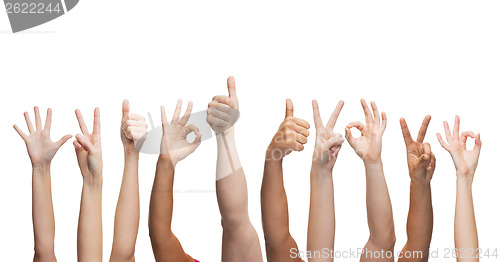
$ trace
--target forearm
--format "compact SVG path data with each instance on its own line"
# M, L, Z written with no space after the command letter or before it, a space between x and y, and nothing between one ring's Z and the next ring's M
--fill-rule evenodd
M282 159L278 160L273 160L266 157L264 172L261 190L261 203L263 228L266 241L266 246L277 248L287 240L289 236L289 222L287 200L286 194L283 182L283 178Z
M55 261L54 249L55 225L51 191L51 187L50 164L34 167L32 171L32 214L34 234L34 244L35 256L34 261Z
M91 262L102 261L102 179L97 178L93 181L88 181L84 180L81 202L80 213L78 227L77 245L78 259L79 262L84 262L88 261Z
M133 153L125 153L124 168L122 182L115 215L113 244L111 256L111 260L116 258L122 260L131 259L134 255L139 223L140 212L139 197L138 172L138 163L139 155L138 151Z
M474 212L472 193L472 181L459 177L457 180L457 191L455 215L455 246L458 251L458 253L463 256L456 259L460 262L479 261L479 258L473 258L477 255L478 243L478 237Z
M422 252L423 257L415 257L408 260L409 261L426 261L429 248L432 236L433 224L433 212L431 194L431 187L429 181L411 181L410 188L410 205L407 223L407 232L408 240L402 252L409 251L418 251ZM404 259L400 259L400 261L405 261Z
M246 179L242 168L239 159L236 149L234 135L232 128L225 133L225 135L217 134L217 141L218 152L217 163L217 173L216 190L220 213L224 222L224 227L235 227L249 220L248 213L248 199Z
M334 246L335 224L334 195L332 171L324 168L318 167L313 163L311 170L310 179L311 188L310 197L310 205L308 231L307 242L307 250L311 252L319 251L320 252L324 249L333 250ZM312 259L309 261L333 261L333 258L328 258L326 259Z
M173 164L170 162L159 159L157 163L156 172L153 185L150 202L149 221L149 231L154 250L156 245L172 235L171 226L173 210L173 192L174 174L175 170Z
M380 160L377 162L365 162L366 178L366 199L368 222L370 233L370 239L375 245L385 249L392 249L395 241L395 235L392 208L387 186L384 175L382 161Z

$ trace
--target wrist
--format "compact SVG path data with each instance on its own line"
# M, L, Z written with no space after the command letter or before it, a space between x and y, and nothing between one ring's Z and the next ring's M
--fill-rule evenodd
M138 160L139 156L139 151L135 150L127 150L125 147L124 154L125 160Z
M87 175L83 177L83 185L84 187L97 188L97 189L102 188L103 181L102 176L103 175Z
M459 177L457 173L457 185L465 185L469 187L471 187L472 183L473 182L472 177L460 176Z
M332 176L332 168L330 168L324 165L313 162L311 168L311 176L330 177Z
M414 186L421 187L430 187L430 179L429 181L424 179L417 179L411 178L410 187Z
M381 158L377 158L379 159L371 160L367 159L363 159L363 162L366 168L367 167L382 166L383 164Z
M158 159L157 164L159 165L166 166L164 167L175 169L177 162L174 162L170 157L166 157L162 155L160 155Z
M41 164L33 164L32 167L33 174L43 174L49 172L50 170L51 163L49 162Z
M282 149L276 148L271 144L268 148L267 148L265 157L266 161L274 161L274 162L278 161L282 161L285 156L285 154Z
M231 127L220 133L216 133L218 139L221 136L230 137L234 137L234 126L231 126Z

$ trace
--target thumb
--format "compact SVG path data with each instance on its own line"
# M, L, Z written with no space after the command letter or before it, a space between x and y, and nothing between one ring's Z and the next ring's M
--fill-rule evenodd
M65 136L60 139L60 140L56 142L57 149L59 149L66 141L72 137L72 135L65 135Z
M286 101L286 113L285 118L288 117L294 116L293 115L293 110L294 110L292 101L290 101L292 100L287 98Z
M130 108L130 104L128 100L126 98L123 102L122 107L122 116L124 117L129 115Z
M236 87L235 80L233 76L231 76L227 79L227 83L229 95L230 98L236 98Z

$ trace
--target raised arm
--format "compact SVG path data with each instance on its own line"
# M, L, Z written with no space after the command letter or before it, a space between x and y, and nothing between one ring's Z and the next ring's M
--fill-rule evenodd
M180 161L196 150L201 141L201 134L194 125L186 125L189 119L192 109L192 103L189 102L188 107L183 117L179 120L183 101L179 100L176 107L173 119L170 124L168 123L164 107L161 107L163 133L161 145L161 153L158 159L155 177L151 195L149 217L149 229L150 237L155 257L157 262L168 261L191 262L195 260L185 253L179 241L172 231L171 227L173 208L173 189L175 166ZM187 140L187 135L192 132L197 136L191 144Z
M56 142L52 142L50 138L50 132L52 113L50 107L47 111L45 126L42 128L40 113L38 107L34 107L36 128L33 127L28 112L23 113L28 127L29 135L26 135L17 125L13 125L15 129L24 141L32 164L32 213L34 236L34 262L56 261L54 249L55 226L51 192L51 186L50 167L52 159L58 150L72 135L67 135Z
M444 126L447 144L438 132L437 136L439 141L443 148L449 152L452 157L456 169L457 181L457 189L455 215L455 245L458 255L457 262L475 262L479 261L479 252L478 235L477 231L473 204L472 191L472 184L480 153L482 143L481 142L479 133L476 135L471 131L464 132L460 135L459 131L460 127L460 118L456 115L453 134L451 134L448 123L445 120ZM467 138L475 139L475 144L473 150L467 150L466 145Z
M334 133L333 129L344 104L341 100L331 116L326 126L323 125L320 114L317 101L315 99L312 104L316 131L316 138L310 176L310 184L311 188L310 195L310 206L307 245L307 250L313 254L309 261L333 261L334 242L335 232L335 220L334 193L332 173L333 168L344 140L341 134ZM325 256L324 250L327 250L329 255Z
M359 157L363 160L366 172L366 195L368 224L370 233L369 240L365 246L361 261L394 261L394 256L381 258L375 258L376 252L385 252L389 251L393 253L395 241L395 236L392 207L384 175L381 157L382 141L382 136L385 130L387 123L387 118L385 112L380 115L375 102L371 102L373 116L366 102L363 98L361 102L365 115L366 125L358 121L349 123L346 129L346 138L348 142L355 151ZM357 138L353 137L350 129L355 127L361 132L361 136Z
M144 141L147 131L147 125L143 116L130 113L130 105L128 100L124 100L122 105L121 138L124 149L124 168L122 182L115 215L113 244L110 261L122 261L124 262L135 261L135 246L138 232L140 212L139 199L138 169L139 151Z
M264 168L264 172L261 190L261 206L263 227L266 244L267 258L269 262L278 261L294 261L290 257L290 250L294 248L298 250L296 242L290 234L289 229L289 221L287 199L283 181L283 170L282 165L284 157L293 151L302 151L309 135L308 128L311 126L306 121L293 116L293 105L291 100L287 98L286 105L286 112L285 119L281 124L277 132L273 138L266 152L266 156ZM295 261L302 261L298 256Z
M94 109L94 119L93 132L89 133L80 110L76 110L76 114L82 134L77 134L76 139L73 143L75 148L77 158L83 179L83 184L78 227L77 244L78 262L95 262L102 261L102 171L103 167L102 160L100 129L100 115L99 108Z
M423 143L431 117L432 116L426 116L422 124L416 141L413 140L404 118L399 119L407 151L407 161L411 180L410 189L410 204L407 222L407 242L401 252L401 256L398 261L403 262L411 262L428 261L428 253L432 236L433 224L433 213L430 182L434 172L436 163L436 159L431 150L430 143Z
M263 260L258 236L250 221L248 213L248 198L246 181L244 173L240 163L236 147L234 135L234 125L239 115L238 100L236 96L236 91L235 82L233 77L229 77L227 82L229 93L229 97L225 96L216 96L208 107L207 121L216 133L218 153L217 159L216 182L216 190L219 207L222 218L223 233L222 248L222 261L258 262Z

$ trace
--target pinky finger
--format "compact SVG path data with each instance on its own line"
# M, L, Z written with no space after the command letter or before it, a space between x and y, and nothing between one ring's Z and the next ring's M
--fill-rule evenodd
M16 125L13 126L14 128L24 141L26 142L27 138L27 135Z
M444 141L439 133L436 134L439 142L443 148L449 152L449 147Z

